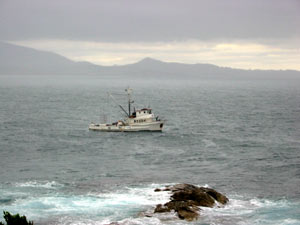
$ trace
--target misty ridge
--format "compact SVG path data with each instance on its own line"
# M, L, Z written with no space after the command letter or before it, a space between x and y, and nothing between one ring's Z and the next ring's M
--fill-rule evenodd
M118 66L103 66L97 65L87 62L76 62L66 58L58 54L50 52L37 50L31 48L23 47L11 44L0 42L0 75L87 75L92 75L118 77L149 79L236 79L300 79L300 71L292 70L247 70L222 67L210 64L191 64L163 62L152 58L146 58L136 63Z

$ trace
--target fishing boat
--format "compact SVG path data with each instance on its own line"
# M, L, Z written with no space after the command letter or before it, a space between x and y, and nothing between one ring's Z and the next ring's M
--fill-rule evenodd
M162 131L164 125L164 121L159 118L152 113L152 109L149 107L140 109L131 111L131 106L133 102L131 98L132 89L130 88L125 89L128 97L128 112L119 104L110 93L109 95L112 99L120 108L124 112L125 116L125 120L119 120L115 122L110 124L106 123L98 124L92 123L88 126L90 130L100 131L115 132L126 132L149 131Z

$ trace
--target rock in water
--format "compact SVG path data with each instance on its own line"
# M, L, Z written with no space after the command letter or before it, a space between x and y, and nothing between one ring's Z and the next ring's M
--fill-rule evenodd
M213 207L217 201L221 204L225 204L229 201L227 197L211 188L199 187L193 185L187 184L179 184L172 186L167 186L163 191L172 191L171 200L163 205L161 204L156 206L154 213L159 213L175 211L180 219L184 219L190 221L197 219L199 216L199 206L206 207Z
M33 222L31 221L27 221L27 218L25 216L21 216L18 214L13 215L6 211L3 211L3 216L7 224L8 225L33 225ZM0 225L4 225L1 221L0 224Z
M227 197L222 194L218 192L213 189L209 188L202 187L199 189L201 189L216 200L218 202L224 205L225 204L229 201Z

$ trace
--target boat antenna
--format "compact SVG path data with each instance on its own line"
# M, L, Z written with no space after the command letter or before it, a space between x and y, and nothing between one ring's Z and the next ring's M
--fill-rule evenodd
M109 92L108 94L111 98L115 104L117 104L128 117L129 117L129 115L125 109L119 104L118 103L113 96L113 94L112 96Z

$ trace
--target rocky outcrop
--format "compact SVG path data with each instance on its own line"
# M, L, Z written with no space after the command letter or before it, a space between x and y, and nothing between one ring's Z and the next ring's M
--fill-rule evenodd
M223 205L229 201L227 197L211 188L199 187L193 185L187 184L179 184L172 186L168 186L164 189L157 189L154 191L169 191L172 193L170 201L164 204L165 205L160 204L155 207L154 213L161 213L175 211L180 219L184 219L190 221L197 219L199 216L199 211L200 211L199 207L213 207L217 203Z
M13 215L6 211L3 211L3 216L7 224L8 225L33 225L33 222L31 221L27 221L27 220L26 216L21 216L18 214ZM4 225L5 224L0 221L0 225Z

